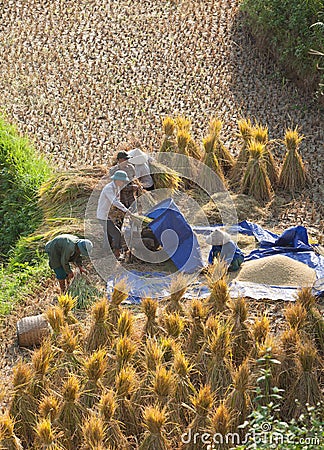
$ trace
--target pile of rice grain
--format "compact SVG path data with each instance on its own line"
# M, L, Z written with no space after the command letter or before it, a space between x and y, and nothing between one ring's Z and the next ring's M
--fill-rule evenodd
M262 284L278 286L293 286L302 287L311 285L315 282L316 276L316 272L305 264L288 257L280 255L274 255L255 260L249 261L244 263L240 272L236 279L240 281L251 282Z

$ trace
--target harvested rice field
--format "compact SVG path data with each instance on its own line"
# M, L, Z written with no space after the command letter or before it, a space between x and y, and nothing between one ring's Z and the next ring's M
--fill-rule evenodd
M0 1L1 11L0 37L2 44L0 51L0 103L10 119L17 123L20 130L33 137L38 148L49 155L61 167L67 168L82 163L104 163L120 144L136 136L149 150L156 150L160 144L161 117L172 114L185 114L192 120L195 137L200 141L205 133L210 116L219 115L224 122L222 133L224 141L233 153L237 152L237 121L241 116L253 118L269 126L270 139L283 139L285 128L300 125L306 138L300 149L315 182L303 198L304 211L286 208L287 221L308 217L318 224L321 219L319 207L323 202L323 112L309 96L298 91L293 83L280 75L279 69L254 47L252 39L243 29L238 0L179 0L135 1L125 0L106 2L99 0L62 1L26 0L18 1ZM282 155L283 147L278 143L274 152Z

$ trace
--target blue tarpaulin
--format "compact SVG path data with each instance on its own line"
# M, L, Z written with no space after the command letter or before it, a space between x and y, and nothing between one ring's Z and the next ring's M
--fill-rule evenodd
M261 258L277 254L283 255L306 264L315 270L320 289L313 292L317 295L324 295L324 281L324 257L314 251L315 246L309 244L307 229L301 226L291 227L284 231L281 235L265 230L260 225L244 221L226 230L232 234L240 233L256 237L259 247L244 257L246 261ZM149 217L154 218L152 230L156 237L160 236L161 242L165 240L162 236L164 231L175 229L179 237L178 245L171 258L177 266L196 270L203 265L199 245L193 232L172 200L168 199L158 205L150 212ZM130 287L130 293L128 301L132 303L139 303L141 299L148 296L159 299L168 295L172 275L155 272L134 272L128 272L127 281ZM232 297L244 296L257 299L277 299L290 301L294 300L297 290L294 286L271 286L237 281L233 280L230 284L230 293ZM210 293L202 276L201 279L196 279L187 294L187 298L205 297ZM195 232L208 236L216 227L194 227ZM190 261L190 254L185 248L187 244L192 249L197 248L194 261ZM111 293L115 280L113 276L108 282L107 287L108 293ZM169 255L175 249L171 247Z
M193 273L204 267L200 247L197 238L192 229L172 199L168 198L157 205L149 211L146 215L154 220L148 226L152 231L162 247L179 270L185 273Z

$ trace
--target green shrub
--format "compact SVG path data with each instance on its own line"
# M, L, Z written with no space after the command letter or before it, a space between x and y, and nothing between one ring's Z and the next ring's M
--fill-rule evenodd
M279 62L286 70L289 75L294 75L303 80L304 84L310 87L314 86L324 79L323 73L317 69L321 61L321 55L310 54L311 50L316 50L320 52L324 50L324 34L321 26L311 26L318 22L324 15L324 4L323 0L243 0L242 6L242 10L247 13L247 21L251 29L252 34L255 36L275 54Z
M36 152L26 138L20 136L14 126L7 124L4 119L0 116L0 221L1 225L0 244L0 254L7 255L9 250L21 235L26 235L35 230L41 219L41 212L38 206L38 190L43 181L49 177L51 171L48 162Z

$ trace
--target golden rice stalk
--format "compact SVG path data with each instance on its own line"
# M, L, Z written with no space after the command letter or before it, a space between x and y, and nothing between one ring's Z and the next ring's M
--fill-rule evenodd
M115 381L117 398L119 399L130 398L136 389L137 379L136 374L134 369L130 367L126 367L121 370L116 376L116 380Z
M207 313L206 307L202 301L197 299L193 299L190 304L189 313L191 318L190 323L190 329L186 347L188 353L192 355L198 353L204 341L204 321L206 317Z
M164 428L167 420L167 415L164 407L162 410L159 406L149 406L145 408L143 414L143 418L144 426L147 430L144 436L143 442L139 445L139 450L171 450L171 445L167 441Z
M107 369L107 351L104 349L99 349L94 352L88 357L84 360L84 370L85 374L89 380L93 381L97 384L101 378L102 379Z
M55 334L58 334L60 331L62 326L64 325L65 321L62 309L61 308L57 306L52 306L54 307L49 308L46 313L46 318Z
M166 313L178 313L183 316L183 308L182 303L183 297L186 292L188 287L189 281L188 277L180 273L176 276L172 278L170 285L170 290L171 294L166 307Z
M166 314L163 319L164 327L168 336L169 336L176 339L179 338L182 333L184 329L185 325L184 319L177 313L172 313L170 314Z
M252 329L252 333L254 340L256 344L264 344L270 330L270 322L267 316L263 315L258 318L256 318L253 324Z
M136 353L137 347L133 340L131 338L127 337L122 337L117 340L116 345L116 358L117 374L123 368L127 366L131 362L133 358Z
M255 142L266 145L269 141L269 136L268 127L257 123L256 125L252 127L251 132L252 138Z
M68 354L73 354L76 350L81 348L79 342L79 338L68 325L66 325L61 329L61 333L58 339L58 344L63 351Z
M200 161L202 158L202 152L200 147L196 141L191 137L191 138L188 143L187 147L187 151L189 156L196 159Z
M306 323L307 317L307 312L305 308L303 307L301 303L297 302L287 306L284 311L285 317L290 327L291 328L297 331L301 331L304 327Z
M239 133L238 134L242 142L240 150L237 158L232 169L230 176L231 180L234 185L239 184L243 175L243 173L247 165L249 158L249 143L252 137L252 124L250 119L246 119L242 118L238 122Z
M192 421L189 425L188 429L190 429L194 436L196 432L200 437L205 431L210 429L211 424L211 420L212 408L215 400L214 395L210 386L206 384L205 386L201 386L199 392L195 395L190 398L195 415ZM195 450L197 447L197 445L192 438L191 441L185 446L186 450Z
M225 183L225 179L222 168L215 153L214 154L215 142L215 136L210 134L206 136L203 140L203 144L205 151L205 153L203 161L204 164L217 174L221 181L221 182Z
M279 171L277 163L271 150L269 147L270 143L269 145L265 147L264 158L267 172L272 188L274 188L278 185L279 177Z
M313 295L311 287L305 287L298 291L297 295L296 296L296 302L298 302L309 312L312 307L316 304L316 297Z
M231 313L230 318L230 322L232 327L231 336L232 360L235 365L237 366L241 365L244 360L250 352L252 344L252 338L251 333L249 328L245 322L247 318L248 311L245 299L242 297L232 301L230 304Z
M168 402L174 393L176 388L175 379L171 371L162 366L161 366L156 369L152 387L152 390L157 401L161 406L165 406Z
M60 308L61 308L65 319L69 324L74 323L76 323L76 319L72 313L72 310L76 307L77 301L77 299L72 297L70 294L66 294L62 295L58 295L58 304Z
M138 382L134 368L128 367L123 369L117 374L115 382L116 389L115 389L118 405L116 419L123 423L123 431L126 436L137 436L141 433L140 424L138 418L138 414L133 399L133 395L138 387Z
M163 119L162 126L163 133L167 136L173 136L175 133L177 125L175 120L172 118L168 116Z
M150 337L150 338L147 339L144 351L147 370L152 372L156 371L157 367L161 365L163 357L163 352L161 346L157 343L156 339Z
M191 128L191 122L189 118L182 116L177 116L175 120L178 131L181 130L189 132Z
M3 450L23 450L23 446L22 446L21 442L14 433L14 421L8 412L0 416L0 448Z
M192 373L193 369L193 365L189 361L181 350L177 350L174 355L174 359L172 368L174 373L175 379L176 388L172 404L172 409L175 413L177 415L178 423L186 425L189 423L190 414L187 408L182 405L187 403L187 399L191 396L193 396L197 393L195 388L192 383L190 377Z
M309 316L309 321L313 329L313 333L312 334L319 352L323 355L324 355L324 320L322 315L318 309L318 308L314 307L310 309Z
M214 148L214 152L217 159L221 168L223 174L225 175L229 174L232 169L233 169L234 163L234 159L232 155L228 149L223 143L220 139L216 139Z
M271 185L267 170L265 155L265 146L262 144L254 141L249 144L249 160L241 184L241 192L252 196L259 201L268 201L271 197Z
M299 145L304 136L300 136L298 132L298 128L294 129L296 130L287 129L285 133L284 143L287 149L287 150L279 176L279 186L286 190L290 192L295 192L301 189L305 186L307 177L306 176L306 170L300 154L298 150Z
M30 366L24 363L20 362L13 368L13 393L9 410L9 414L15 421L15 429L17 434L22 440L24 444L30 443L34 438L34 426L36 421L37 403L31 392L31 386L33 374Z
M232 376L231 374L232 368L230 364L230 336L231 330L229 324L225 323L220 325L216 335L213 335L208 342L208 347L209 359L207 367L207 383L211 386L212 390L218 394L220 398L223 398L228 388L232 381Z
M114 287L112 295L108 307L108 322L112 325L113 329L117 328L118 321L120 316L122 312L121 303L127 299L128 297L129 288L125 279L122 279L116 283Z
M214 136L218 138L220 134L223 124L223 122L219 119L216 117L213 118L212 117L209 123L209 128L208 130L209 134L213 134Z
M91 352L103 347L109 342L111 337L110 332L110 328L108 322L108 304L106 299L101 299L103 300L98 301L92 306L91 313L91 325L88 334L86 338L86 347L87 351Z
M58 419L59 413L59 403L57 399L57 398L52 395L48 395L50 396L45 396L41 401L39 405L39 413L40 417L45 419L49 419L51 423L53 423Z
M166 366L170 366L173 360L175 352L176 352L177 348L178 348L176 343L173 338L168 337L164 338L162 337L160 340L160 345L162 350L163 356L163 361L162 363Z
M52 427L52 425L49 419L40 419L36 426L36 432L35 447L37 448L53 450L63 450L63 447L59 444L60 436L56 434Z
M117 329L118 335L121 337L131 337L131 336L133 332L134 319L134 315L128 311L126 310L122 312L122 313L118 320Z
M225 277L218 279L213 279L213 277L207 276L207 280L210 291L210 295L206 298L206 306L208 310L209 314L217 315L219 313L223 313L229 309L230 296L228 286Z
M217 316L211 315L213 316L209 316L205 324L204 333L206 342L207 341L214 335L217 334L220 324L220 320L219 316Z
M158 303L157 301L150 298L147 298L143 299L141 304L141 308L144 313L146 317L146 321L144 327L143 333L143 337L144 341L150 337L154 337L156 335L159 328L156 318L157 313Z
M67 448L77 448L80 444L82 435L82 431L81 427L85 411L84 407L80 403L81 392L80 389L80 383L78 379L75 375L70 375L68 379L63 384L62 393L61 391L62 399L58 420L61 429L64 433L64 441L72 446Z
M280 344L282 351L280 359L281 364L279 369L278 386L279 388L284 390L284 400L286 400L287 396L292 384L292 380L295 380L297 376L297 369L296 358L298 346L300 345L300 339L297 331L295 328L291 328L283 332L280 338Z
M102 418L98 417L93 414L88 418L83 425L83 433L85 448L85 450L91 450L97 446L104 444L106 434L106 430Z
M316 349L312 343L309 341L304 344L300 345L298 349L297 362L297 378L293 383L291 390L288 395L286 405L284 405L284 409L287 413L288 417L299 418L301 413L306 411L306 405L315 406L324 400L323 394L320 388L317 376L318 356ZM298 404L296 403L296 399L298 400Z
M249 392L251 388L251 375L248 360L245 360L233 374L233 386L231 391L228 395L226 399L226 405L232 413L235 418L233 426L234 430L240 425L245 422L251 409L251 400Z
M150 165L154 182L155 189L170 189L171 191L175 191L179 190L182 181L179 173L163 164L156 161L150 161Z
M230 432L232 423L232 414L230 410L226 405L225 402L221 402L220 404L211 418L211 426L212 434L218 434L222 436L226 436L226 434Z
M49 370L50 364L54 356L49 338L48 340L44 340L40 348L34 351L32 355L33 377L31 384L31 392L35 399L39 400L42 395L46 394L47 388L48 388L46 380L47 375Z
M106 391L101 397L100 401L98 405L99 412L104 424L106 437L105 440L105 444L108 445L111 450L129 450L129 445L125 437L122 432L118 421L114 419L115 412L117 407L116 397L113 391Z
M177 133L177 153L183 154L184 155L189 156L188 145L192 138L189 132L183 129L179 129Z

